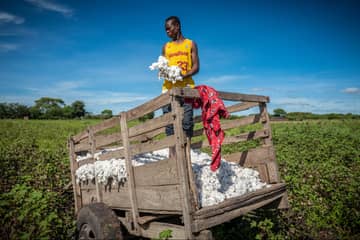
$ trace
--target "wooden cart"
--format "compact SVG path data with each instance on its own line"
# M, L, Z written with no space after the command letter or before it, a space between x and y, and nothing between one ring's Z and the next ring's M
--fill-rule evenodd
M221 126L225 130L257 123L262 129L239 134L235 136L226 136L223 144L230 144L257 139L261 142L261 146L241 152L237 152L221 156L228 161L235 162L245 167L250 167L259 171L261 179L272 186L240 196L228 199L216 205L200 208L198 202L197 191L191 166L189 147L196 148L209 146L206 139L190 143L186 138L182 128L183 112L179 102L180 98L194 98L199 97L197 90L185 88L177 88L159 96L139 106L98 124L77 135L70 137L69 142L72 180L77 218L77 225L81 239L122 239L124 234L154 238L158 238L160 232L171 229L173 239L211 239L211 233L208 229L233 219L265 205L280 208L288 207L286 185L280 181L272 139L270 123L266 105L269 100L266 96L251 95L225 92L219 92L219 96L225 101L232 104L226 107L230 113L238 112L257 107L260 113L224 121ZM124 147L100 155L100 160L107 160L113 158L125 158L127 170L127 181L123 184L115 187L110 185L104 186L96 181L85 184L76 182L75 170L84 164L95 162L94 154L104 149L115 146ZM172 147L176 149L176 155L165 160L134 167L131 160L134 155ZM130 127L132 121L161 108L167 104L171 104L173 111ZM173 124L175 134L171 136L164 136L164 129L168 124ZM75 161L78 153L90 153L92 157L79 161ZM202 135L204 129L194 130L194 137ZM202 122L199 115L194 122Z

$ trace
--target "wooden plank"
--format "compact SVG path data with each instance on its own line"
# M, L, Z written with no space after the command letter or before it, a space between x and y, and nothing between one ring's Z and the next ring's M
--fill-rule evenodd
M95 159L92 157L85 159L82 160L77 162L79 167L84 165L87 164L91 164L95 162Z
M155 215L147 215L139 217L138 220L139 224L143 225L153 221L165 218L172 217L173 215L168 214L166 215L159 214Z
M128 121L135 119L136 119L147 114L151 112L153 112L171 102L170 101L169 93L165 93L139 106L128 111L127 112L127 117Z
M259 102L269 102L269 98L268 96L256 95L245 94L237 93L226 92L218 91L220 97L224 100L234 101Z
M82 198L80 188L78 184L76 182L76 178L75 174L76 170L78 167L78 165L76 161L76 157L74 149L74 140L71 138L70 137L68 141L69 151L69 155L70 165L71 175L73 190L75 206L75 215L79 211L82 206Z
M195 209L199 209L200 206L198 197L198 193L195 181L195 176L192 168L191 155L191 140L192 139L188 138L186 140L186 156L185 156L187 161L188 171L190 187L192 194L191 194L193 202L194 206L195 204Z
M269 102L269 97L265 96L257 95L253 95L237 93L218 91L219 97L223 99L223 100L236 101L257 102ZM174 96L178 96L192 98L199 98L199 94L197 90L196 89L186 88L175 88L170 91L170 95Z
M263 127L269 129L269 137L264 141L265 143L265 145L272 145L272 135L271 130L270 119L267 110L266 103L263 103L259 105L260 114L262 119L264 119L264 121L262 121Z
M164 127L172 123L173 121L173 113L170 112L170 113L165 114L153 119L148 120L145 122L130 128L129 129L129 137L133 137L138 135L150 132L156 129Z
M137 219L139 216L138 205L135 186L134 173L132 162L132 157L130 149L129 134L127 124L127 114L126 112L122 112L120 116L120 122L122 137L122 143L123 141L125 159L127 172L127 180L129 187L128 186L129 191L131 207L131 209L133 220L133 230L136 232L140 231Z
M108 160L114 158L118 159L120 158L124 158L125 156L124 149L122 148L123 149L119 149L112 151L106 152L98 156L99 160Z
M95 125L91 126L92 129L94 134L103 130L117 126L119 121L119 117L112 117L112 118L102 121L102 122Z
M259 172L259 176L262 182L269 183L270 183L269 181L269 177L267 168L267 164L260 164L256 166L256 170Z
M130 137L130 141L136 141L145 142L150 141L156 136L160 134L165 133L165 127L163 127L158 129L152 130L151 131L144 134L139 135L134 137Z
M263 138L267 137L269 134L268 130L266 129L261 130L253 131L249 132L240 134L233 136L225 136L223 143L224 144L229 144L234 143L241 142Z
M175 135L171 135L159 140L143 143L134 144L130 146L132 156L133 155L149 152L166 148L167 147L174 146L176 141L176 139Z
M136 186L136 195L138 200L138 210L144 212L157 212L162 213L165 211L180 214L182 209L182 200L180 196L180 185L165 185L163 186ZM131 209L131 204L129 192L129 181L123 186L113 186L111 190L105 191L103 190L103 202L112 208L127 209Z
M145 164L145 165L134 167L134 177L136 186L146 186L163 185L167 185L178 184L177 172L176 163L174 159L168 159L166 160L161 160L157 162Z
M82 197L82 201L84 206L88 204L94 203L98 200L95 199L97 199L96 194L96 189L82 189L81 192Z
M96 149L98 149L101 147L109 145L114 143L121 144L121 132L116 132L111 134L99 135L95 136L96 144Z
M259 201L255 201L251 204L247 206L236 208L228 212L224 212L222 215L211 217L204 219L195 220L193 229L197 232L203 230L208 229L215 226L232 220L233 219L246 214L252 211L262 207L280 198L285 194L283 193L267 198L263 198Z
M95 158L96 146L96 142L95 140L93 128L89 127L88 126L89 138L89 142L91 150L91 154L93 159ZM101 183L98 182L97 178L95 177L96 193L97 198L97 202L102 202L102 196L101 187ZM95 171L95 176L96 176L96 169Z
M191 195L190 197L191 192L189 188L189 181L187 161L185 160L186 156L185 148L184 150L185 143L184 139L185 136L182 125L183 117L183 110L180 105L178 101L174 99L171 103L172 110L174 111L176 116L174 124L174 131L176 138L176 159L178 172L178 176L180 184L180 189L183 206L183 218L185 230L185 235L187 239L193 239L192 222L192 218L191 214L193 213L194 209L194 205L191 204Z
M236 197L228 199L218 204L211 206L205 207L199 210L194 213L194 219L202 219L218 215L236 208L245 206L254 202L255 201L260 201L265 198L274 195L278 196L286 191L286 184L282 183L277 183L279 184L274 184L267 188L263 188L256 191L252 192Z
M237 119L232 120L228 120L221 122L221 128L224 130L247 125L257 123L264 120L260 116L260 114L255 114L257 115L253 115Z
M264 138L268 136L268 132L265 128L264 130L253 131L246 133L239 134L234 136L225 136L225 137L222 144L224 145L233 143L242 142L250 140L256 140L254 139ZM191 148L196 149L207 147L209 147L210 146L207 139L203 139L205 140L198 141L191 144Z
M242 103L238 103L231 106L227 107L226 108L229 113L237 112L247 110L253 107L259 106L259 103L257 102L240 102Z
M86 151L90 151L90 143L88 141L84 141L79 143L78 143L74 145L74 151L77 152Z
M230 162L235 162L245 167L251 167L256 166L260 164L266 164L267 162L274 161L275 159L273 148L272 146L265 146L256 148L247 151L239 152L234 153L225 155L223 157L224 159Z
M268 173L267 173L269 177L269 183L275 183L279 182L279 174L278 174L279 172L277 163L275 161L270 161L272 162L268 162L266 165Z
M74 142L74 144L75 144L88 137L88 133L86 129L85 131L81 132L82 133L77 134L74 136L72 138Z
M159 222L151 222L142 226L141 225L142 231L142 236L147 238L154 239L158 239L161 232L169 229L173 231L171 233L172 237L168 239L186 239L185 230L184 226L174 224Z

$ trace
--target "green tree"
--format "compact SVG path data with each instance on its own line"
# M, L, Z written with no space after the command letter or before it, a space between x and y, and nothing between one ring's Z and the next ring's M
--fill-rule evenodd
M26 116L29 116L29 107L26 107L28 106L17 103L0 103L0 118L2 119L6 118L13 119L18 118L22 118Z
M69 119L73 118L74 116L74 110L72 106L64 106L62 110L63 113L62 114L64 118Z
M63 113L62 108L65 104L63 100L59 98L58 98L43 97L35 101L35 105L34 107L41 113L40 118L51 119L58 119L63 117Z
M285 114L287 114L285 110L280 108L277 108L273 110L274 114L274 116L278 116L283 117L287 115Z
M71 105L71 106L73 110L73 117L75 117L79 118L84 117L86 112L85 109L85 103L82 101L76 100L78 101L73 102Z
M102 111L101 114L101 118L107 119L112 117L113 115L113 114L112 110L108 109L106 109Z

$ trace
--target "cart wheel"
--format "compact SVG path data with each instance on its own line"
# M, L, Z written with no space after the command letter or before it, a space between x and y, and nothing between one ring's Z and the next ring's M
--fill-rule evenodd
M78 239L83 240L109 239L116 239L123 240L120 223L115 214L109 207L102 203L94 203L84 207L79 211L77 219Z

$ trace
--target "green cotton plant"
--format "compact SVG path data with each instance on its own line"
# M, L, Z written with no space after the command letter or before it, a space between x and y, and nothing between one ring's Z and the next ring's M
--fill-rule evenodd
M155 240L167 240L172 237L172 230L170 229L166 229L162 231L159 233L159 238Z
M53 230L61 227L62 222L55 208L56 198L55 193L36 190L29 186L22 184L17 184L12 188L10 192L1 195L0 202L1 210L1 222L3 234L5 234L5 239L43 239L56 238L56 231Z

